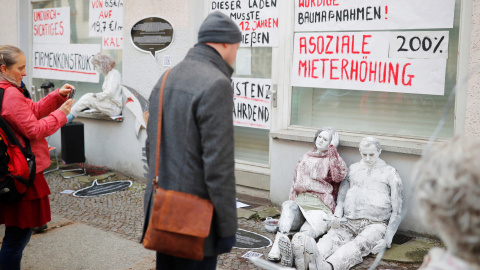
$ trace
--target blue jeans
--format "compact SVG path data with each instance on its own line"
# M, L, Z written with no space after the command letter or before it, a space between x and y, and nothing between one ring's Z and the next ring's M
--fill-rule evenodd
M157 252L156 261L156 269L159 270L215 270L217 263L217 256L208 257L204 257L202 261L191 260L172 256L160 253Z
M32 228L20 229L22 228L12 226L8 226L5 230L5 234L2 245L0 251L0 269L5 270L19 270L21 265L22 254L24 249L29 241L32 234Z

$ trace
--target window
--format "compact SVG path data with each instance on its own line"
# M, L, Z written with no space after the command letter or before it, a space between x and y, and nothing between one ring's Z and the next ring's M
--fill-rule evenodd
M371 91L297 87L292 87L290 125L316 128L324 126L332 126L340 130L349 131L356 133L370 133L399 137L428 138L436 127L441 118L449 95L457 81L457 60L459 37L460 1L457 0L455 5L454 20L454 26L450 29L435 29L449 32L449 46L445 80L445 90L443 96ZM454 133L454 110L451 109L445 121L445 125L439 134L439 138L451 138ZM417 29L413 31L422 31Z
M238 160L267 165L269 164L269 130L252 128L247 127L235 126L234 130L235 140L235 159ZM253 47L251 48L240 48L243 50L251 50L251 75L245 76L234 73L233 77L265 78L271 78L272 62L272 47ZM236 63L234 65L235 68Z
M70 44L101 44L103 38L99 37L89 37L89 0L57 0L55 1L47 1L32 3L32 9L58 8L63 7L70 7ZM101 92L104 79L100 74L98 83L83 82L75 81L58 80L38 78L33 78L32 82L38 91L41 91L40 86L46 82L52 82L55 86L55 90L67 83L74 85L76 89L75 99L77 100L84 94L92 92ZM116 62L115 68L122 74L122 50L104 50L102 52L111 56ZM39 95L42 97L43 93Z

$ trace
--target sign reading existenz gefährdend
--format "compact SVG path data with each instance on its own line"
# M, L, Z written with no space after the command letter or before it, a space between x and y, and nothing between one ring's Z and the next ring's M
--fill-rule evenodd
M232 84L234 92L234 102L233 115L234 125L253 128L268 129L270 128L270 108L271 100L269 92L271 90L272 84L271 79L245 78L232 78Z
M210 12L219 11L227 15L236 22L242 32L242 47L274 47L278 46L279 26L279 7L277 4L277 0L238 0L234 1L216 0L210 0Z

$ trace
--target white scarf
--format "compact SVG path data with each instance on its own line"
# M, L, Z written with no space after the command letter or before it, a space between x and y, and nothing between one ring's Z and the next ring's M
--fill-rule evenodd
M0 81L5 81L10 82L10 83L18 88L20 88L20 84L11 77L4 73L0 73Z

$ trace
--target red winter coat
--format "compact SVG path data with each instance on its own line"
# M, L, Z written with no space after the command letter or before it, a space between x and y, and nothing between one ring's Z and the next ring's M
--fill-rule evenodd
M33 185L27 192L20 202L6 205L0 204L0 224L5 224L7 226L16 226L24 228L36 227L44 225L50 218L50 212L48 198L50 191L48 185L43 176L43 171L50 166L50 155L48 149L48 143L44 138L54 133L67 122L65 114L57 109L68 99L60 94L58 89L35 103L31 100L24 97L22 90L5 81L0 81L0 87L5 89L2 107L0 114L9 124L16 135L21 144L25 146L24 138L27 138L30 142L33 154L35 155L37 174Z

